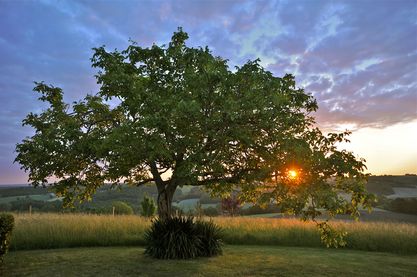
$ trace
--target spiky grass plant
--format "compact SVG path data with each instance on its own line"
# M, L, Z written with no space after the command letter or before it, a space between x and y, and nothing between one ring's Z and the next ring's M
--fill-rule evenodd
M220 255L222 254L222 229L212 221L200 221L195 222L195 228L196 228L201 240L200 256L210 257Z
M193 217L188 217L179 216L166 219L155 219L150 228L145 233L145 237L146 247L145 254L152 257L160 259L189 259L204 256L211 256L221 254L221 230L213 222L195 221Z

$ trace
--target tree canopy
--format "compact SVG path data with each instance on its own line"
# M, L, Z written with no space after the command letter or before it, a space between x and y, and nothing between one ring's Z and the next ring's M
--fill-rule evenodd
M347 212L357 217L359 205L369 206L372 198L363 188L366 177L364 160L357 158L351 152L336 149L337 143L347 140L348 132L324 135L316 126L312 114L318 107L315 99L296 85L294 76L287 74L283 77L276 77L260 65L259 60L249 61L241 66L231 69L225 59L216 56L207 48L193 48L186 45L188 35L179 28L167 45L144 48L133 42L123 51L108 51L103 47L95 48L91 64L98 69L97 79L100 91L70 105L63 101L63 92L60 88L40 82L33 89L41 95L39 99L49 104L49 108L38 114L30 113L22 123L35 129L36 133L16 146L17 160L29 174L29 179L35 185L46 185L50 177L56 180L50 184L68 205L75 200L88 200L105 181L117 185L123 182L137 186L154 181L158 190L158 212L161 217L170 217L172 196L178 186L187 185L204 186L214 194L226 194L237 188L243 200L260 203L275 202L285 211L302 215L306 218L316 218L324 208L332 215ZM343 197L342 192L350 197Z

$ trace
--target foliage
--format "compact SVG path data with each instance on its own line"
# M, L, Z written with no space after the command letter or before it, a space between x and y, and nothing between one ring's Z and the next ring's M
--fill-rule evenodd
M56 201L42 201L30 199L30 198L23 197L7 203L0 203L0 211L7 211L28 212L30 206L33 212L37 211L44 212L58 212L62 211L62 202L58 200Z
M5 213L0 213L0 263L4 262L3 261L4 256L8 251L10 243L11 235L12 231L14 227L14 219L13 215Z
M131 215L133 214L133 210L131 206L125 202L121 201L115 201L112 203L112 207L114 207L115 214L122 215Z
M229 196L231 197L224 198L222 199L221 204L222 210L224 214L227 214L231 216L234 216L239 213L241 202L236 196Z
M1 187L0 190L0 196L1 198L6 197L17 196L36 195L44 194L48 193L48 192L47 188L38 187L24 186L22 187Z
M156 211L156 206L155 202L152 197L149 197L145 195L141 203L141 212L140 210L141 215L146 217L150 217L154 215Z
M328 247L333 247L337 248L338 247L342 247L346 246L346 243L345 238L347 234L347 232L339 232L330 226L327 222L322 222L318 223L318 227L320 234L321 239L324 244Z
M294 76L288 74L280 78L263 68L258 60L250 61L232 71L224 58L214 56L208 48L193 48L185 45L189 35L180 28L173 35L169 44L144 48L132 43L126 50L109 52L103 47L95 48L91 64L98 69L97 82L101 86L99 92L71 105L64 103L62 89L43 83L36 83L34 90L40 94L40 100L49 104L49 108L38 114L30 113L22 123L35 128L35 134L18 145L16 161L26 170L33 185L46 185L49 177L56 177L52 186L58 196L64 196L64 203L69 206L75 200L89 200L97 189L107 180L117 186L122 180L135 186L155 182L158 192L158 215L163 218L171 217L172 198L177 187L185 185L203 185L215 195L226 197L237 188L242 201L261 204L276 203L287 213L299 215L307 219L314 219L322 214L322 210L328 210L331 217L338 214L348 214L357 219L359 206L370 207L373 199L365 190L366 177L364 160L357 158L350 152L337 149L336 144L347 141L348 132L324 134L317 128L312 114L318 107L315 99L296 85ZM291 178L288 174L291 169L298 172L297 178ZM172 172L171 177L164 179L160 176L166 172ZM341 197L341 193L349 194L349 199Z
M221 229L212 222L196 221L191 217L177 216L172 218L154 220L150 229L145 234L146 247L145 254L158 259L183 259L194 258L203 256L208 257L222 254L221 245L222 247L221 236Z

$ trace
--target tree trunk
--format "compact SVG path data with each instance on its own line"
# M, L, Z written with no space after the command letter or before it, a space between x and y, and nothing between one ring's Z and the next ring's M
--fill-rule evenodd
M168 184L163 186L158 186L158 199L157 203L158 207L158 214L159 218L164 219L170 218L172 215L172 201L176 188L176 186Z
M177 184L172 176L171 181L163 181L157 167L156 162L150 162L150 169L156 184L158 192L158 197L157 201L158 209L158 215L160 219L166 219L172 217L172 202L173 196L177 186ZM174 171L173 176L176 175Z

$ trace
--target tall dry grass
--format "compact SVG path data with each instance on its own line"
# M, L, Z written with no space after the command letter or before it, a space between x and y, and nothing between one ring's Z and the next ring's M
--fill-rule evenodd
M314 223L310 222L305 222L295 219L253 218L245 217L218 217L213 220L224 229L224 239L226 243L233 244L268 245L296 246L317 247L321 247L320 236Z
M225 241L230 244L276 245L289 246L326 247L321 243L318 230L315 223L311 222L303 222L297 219L248 218L241 217L231 218L215 218L215 222L222 226L225 231ZM346 238L347 244L346 248L360 250L417 254L417 225L406 223L382 222L351 222L335 221L330 224L338 230L347 232L348 234Z
M150 224L150 220L137 216L86 215L80 214L15 214L16 224L12 239L11 250L28 249L37 249L71 247L96 246L138 245L144 245L143 234ZM279 219L235 217L235 218L220 217L212 219L224 229L224 243L231 244L271 245L314 247L323 247L315 224L311 222L302 222L296 219ZM417 254L417 225L402 223L374 222L339 222L332 223L336 228L348 232L346 248L362 250Z
M41 249L71 247L91 246L144 245L143 235L146 228L150 225L150 221L142 217L130 215L120 215L116 216L102 215L70 214L51 214L15 214L15 229L12 235L11 250L30 249Z

